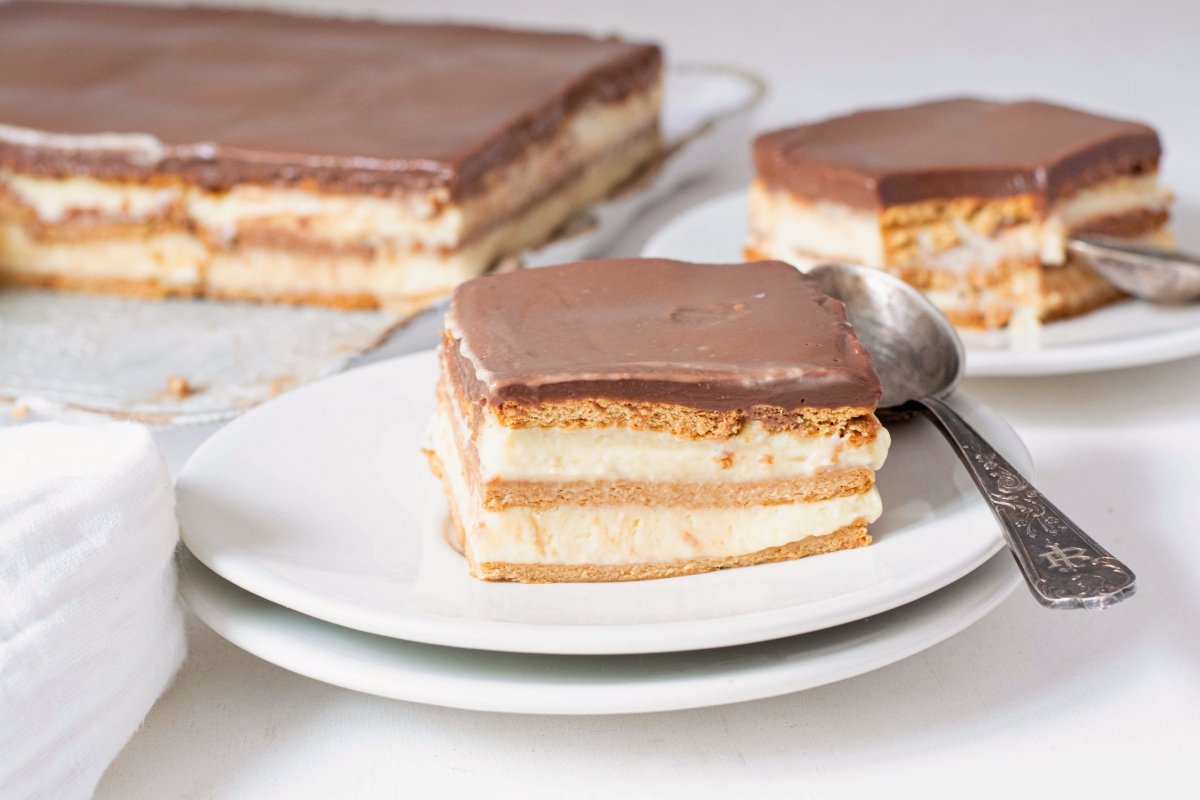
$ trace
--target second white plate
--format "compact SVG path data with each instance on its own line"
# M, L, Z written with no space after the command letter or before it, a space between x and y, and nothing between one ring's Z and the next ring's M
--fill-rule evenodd
M935 645L975 622L1006 598L1021 581L1009 555L1000 553L949 587L882 615L811 634L732 648L673 654L579 657L496 653L433 646L366 634L326 623L270 603L221 579L185 552L180 571L180 593L195 613L219 635L258 657L292 671L330 684L385 697L471 710L542 714L608 714L649 712L696 708L776 696L822 685L880 668Z
M1051 323L1033 337L1011 338L1006 332L962 332L967 355L966 374L977 377L1050 375L1098 371L1166 362L1200 353L1200 303L1167 307L1134 300L1118 303L1077 318ZM720 263L742 262L742 246L747 233L748 206L746 193L740 191L709 200L675 217L652 236L643 249L643 256Z
M943 587L977 567L1002 546L999 532L971 483L940 436L921 419L893 427L893 448L879 479L885 512L871 530L876 542L871 547L787 562L672 579L629 583L533 585L485 583L469 577L464 559L442 537L445 503L420 451L426 422L432 415L436 361L427 351L366 367L288 393L235 420L206 441L183 468L178 484L179 512L185 543L199 559L222 577L273 602L345 627L420 642L469 648L548 654L613 654L693 650L762 641L827 628L894 608ZM991 411L960 396L958 408L1022 471L1031 471L1028 455L1014 432Z

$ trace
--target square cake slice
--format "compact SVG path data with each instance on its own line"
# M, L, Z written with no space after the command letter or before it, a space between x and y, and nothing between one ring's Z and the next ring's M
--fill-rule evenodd
M0 282L157 296L179 295L413 311L508 256L542 242L577 211L602 198L660 154L661 53L652 45L579 35L447 24L406 24L215 8L25 2L0 3Z
M1042 102L999 103L973 99L954 99L896 108L864 111L762 135L754 142L756 177L751 188L748 258L781 258L803 269L823 261L848 261L886 269L921 289L958 326L991 328L1030 324L1083 313L1122 296L1085 264L1067 256L1066 238L1073 233L1102 233L1169 247L1174 242L1164 228L1172 195L1158 181L1160 141L1152 127Z
M721 266L636 259L586 262L479 278L459 287L452 299L440 354L441 374L428 455L444 485L456 534L474 577L527 582L607 581L658 578L789 559L867 545L867 525L882 513L874 478L891 441L874 414L881 388L870 358L856 339L839 302L822 294L814 281L781 261Z

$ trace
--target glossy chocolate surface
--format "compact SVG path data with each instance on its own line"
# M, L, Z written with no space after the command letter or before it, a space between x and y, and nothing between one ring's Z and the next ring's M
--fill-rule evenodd
M1162 152L1157 134L1148 126L1038 101L999 103L973 99L952 99L897 108L864 111L761 135L754 144L757 175L767 184L806 199L822 199L869 209L953 197L999 197L1034 193L1047 202L1111 176L1155 168Z
M441 24L398 24L212 8L18 2L0 4L0 127L0 166L49 175L74 174L141 179L158 174L180 175L206 186L221 187L242 181L316 184L354 190L446 187L452 195L468 193L491 168L517 157L529 143L555 135L564 117L592 99L617 100L654 82L660 71L660 53L656 47L576 35ZM120 134L58 141L36 132L73 135Z
M457 288L446 324L459 345L459 357L473 364L479 401L532 403L596 398L672 404L707 410L753 409L757 405L793 409L808 407L875 407L881 388L870 358L845 320L843 304L823 294L815 281L780 261L735 265L703 265L655 259L627 259L576 263L479 278Z

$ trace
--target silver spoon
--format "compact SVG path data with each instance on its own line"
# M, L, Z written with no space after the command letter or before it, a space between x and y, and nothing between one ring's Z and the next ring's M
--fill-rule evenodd
M960 381L965 361L963 348L951 324L916 289L878 269L846 265L821 265L810 271L826 293L843 301L859 339L871 353L882 383L881 416L896 418L918 412L927 416L950 442L997 519L1004 536L1032 593L1041 604L1054 608L1105 608L1134 594L1135 574L1077 527L1047 499L945 402Z
M1128 294L1155 302L1180 303L1200 298L1200 258L1179 252L1140 246L1118 238L1091 234L1074 236L1067 240L1068 251L1084 260L1107 280Z

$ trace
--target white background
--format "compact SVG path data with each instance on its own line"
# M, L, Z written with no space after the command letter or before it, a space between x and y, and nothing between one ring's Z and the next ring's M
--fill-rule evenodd
M1139 576L1140 593L1133 601L1100 613L1045 611L1020 592L970 630L922 654L866 676L789 697L692 712L598 718L523 717L446 710L372 698L295 676L239 651L191 619L189 662L100 785L99 797L420 797L473 793L497 797L717 796L862 797L917 796L1200 796L1196 749L1200 731L1200 467L1200 359L1172 365L1069 378L970 381L965 388L1006 415L1026 439L1039 468L1040 484L1068 513L1132 565ZM579 5L560 2L385 4L387 15L454 17L626 33L663 42L671 60L737 63L765 74L774 88L760 119L764 126L800 121L851 108L955 93L1053 98L1154 122L1165 135L1165 178L1180 191L1185 218L1200 196L1200 3L1192 2L885 2L670 2L595 0ZM654 227L693 202L747 182L746 153L731 153L712 178L649 215L613 248L613 254L635 254ZM205 432L192 429L159 436L175 467ZM380 7L378 3L352 2L341 8Z

